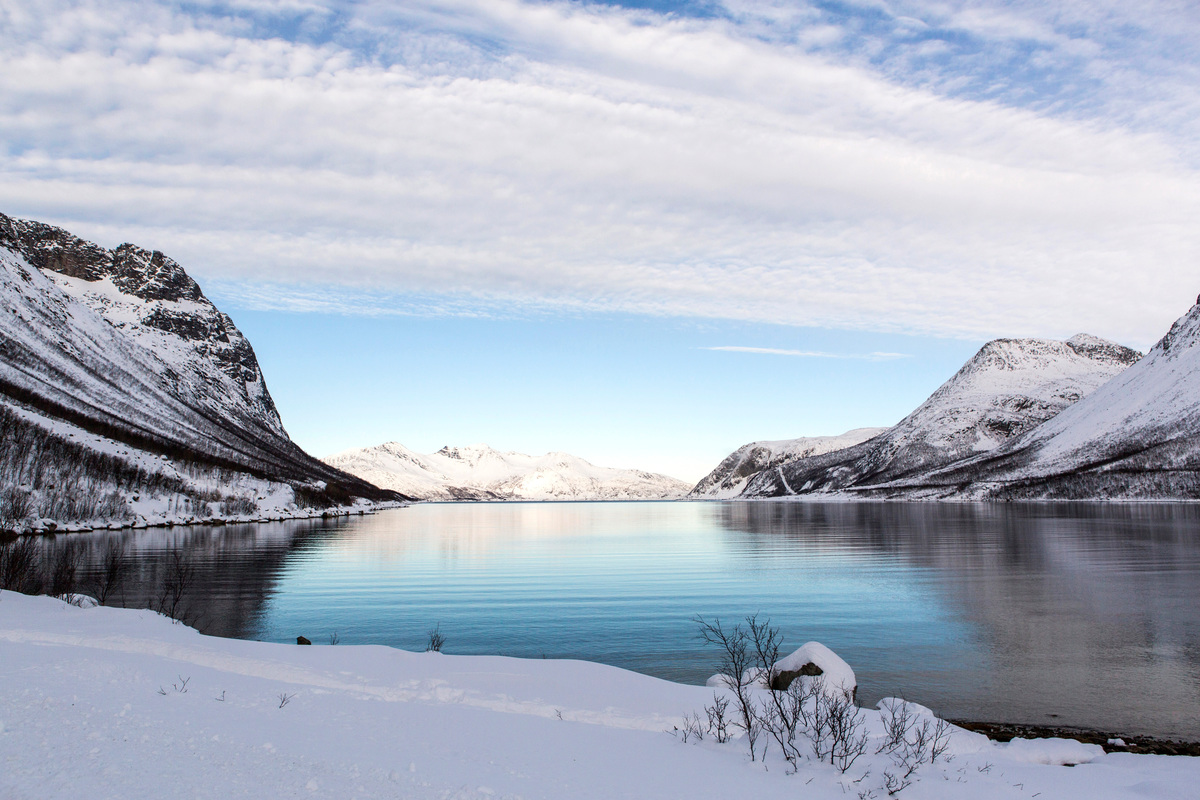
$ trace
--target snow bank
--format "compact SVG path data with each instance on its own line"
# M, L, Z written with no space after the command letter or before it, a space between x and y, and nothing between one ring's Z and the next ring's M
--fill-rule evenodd
M1032 740L1015 738L1003 746L1006 754L1015 761L1048 765L1070 765L1087 764L1106 753L1099 745L1081 743L1073 739L1052 738Z
M862 710L869 739L866 754L844 775L826 763L802 759L793 771L772 748L765 762L750 762L745 739L719 743L669 734L713 701L714 692L588 662L412 653L379 646L295 646L208 637L146 610L72 607L55 599L0 592L0 794L6 800L56 800L86 796L123 798L409 798L413 800L511 798L558 800L628 798L806 798L885 797L880 781L893 762L874 752L883 735L880 714ZM1191 797L1200 781L1200 758L1114 754L1052 741L997 745L974 733L953 729L949 760L921 767L901 798L1087 797L1091 800ZM1068 769L1038 761L1079 763Z

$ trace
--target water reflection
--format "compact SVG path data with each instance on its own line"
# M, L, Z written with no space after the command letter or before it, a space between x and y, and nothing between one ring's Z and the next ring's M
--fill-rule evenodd
M695 638L694 614L730 620L762 610L780 626L790 647L812 638L828 643L856 667L864 700L900 692L953 716L1020 722L1070 724L1200 739L1200 509L1194 506L1069 504L1039 505L824 504L756 503L430 504L355 519L95 534L68 538L85 544L93 571L111 537L127 543L140 564L123 600L138 607L152 601L171 547L186 548L198 570L188 601L203 609L199 627L212 634L292 642L299 633L319 642L336 630L343 643L375 643L420 649L428 627L440 622L451 652L588 658L682 681L701 683L713 670L714 656Z
M61 550L68 547L80 549L79 590L87 593L101 570L107 550L115 544L129 557L130 571L109 598L108 605L136 608L156 607L175 550L184 553L193 573L185 592L182 609L189 622L206 634L236 638L252 637L261 622L266 601L276 589L284 563L289 557L302 556L336 540L348 524L344 519L218 526L185 526L43 537L44 563L52 564Z
M768 557L786 539L801 548L866 549L896 556L909 569L920 568L959 621L968 623L975 639L969 647L986 659L978 670L964 671L956 647L939 648L950 664L929 663L922 681L907 667L923 697L944 696L956 715L1009 721L1108 726L1198 737L1200 730L1200 511L1196 506L1078 504L818 506L799 504L734 504L722 509L722 524L731 531L746 532L750 557ZM890 648L862 655L882 674L895 669L893 658L908 656L903 628Z

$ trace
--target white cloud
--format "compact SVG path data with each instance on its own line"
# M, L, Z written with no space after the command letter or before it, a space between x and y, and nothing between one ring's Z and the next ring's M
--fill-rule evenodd
M754 37L729 20L663 19L646 12L502 0L427 0L402 4L243 4L247 18L190 16L175 6L133 2L50 2L31 7L0 0L5 68L0 74L0 211L54 221L110 244L129 240L166 250L203 279L272 287L273 302L345 312L383 309L378 297L445 297L406 306L464 314L508 304L761 320L782 323L973 336L1096 333L1141 344L1151 341L1196 293L1200 180L1174 132L954 97L887 78L858 63ZM338 34L287 42L269 28L282 12L341 20ZM982 34L1035 35L1054 43L1044 22L967 13L951 16ZM1195 90L1172 107L1190 107Z
M839 359L879 361L907 358L912 357L908 354L883 352L876 352L864 354L845 354L814 351L757 347L735 346L715 346L700 348L705 350L744 353L772 355L807 358Z

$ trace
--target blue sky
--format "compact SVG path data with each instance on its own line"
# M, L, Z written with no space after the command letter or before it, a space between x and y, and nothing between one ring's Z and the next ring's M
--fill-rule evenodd
M1180 2L907 0L727 0L610 4L508 0L193 0L0 0L0 211L58 224L110 246L129 240L175 256L251 337L292 437L318 454L394 439L420 450L476 441L528 452L563 449L605 464L652 468L695 479L732 448L751 439L823 434L897 421L990 337L1029 335L1065 337L1083 330L1143 348L1154 341L1200 292L1200 9Z

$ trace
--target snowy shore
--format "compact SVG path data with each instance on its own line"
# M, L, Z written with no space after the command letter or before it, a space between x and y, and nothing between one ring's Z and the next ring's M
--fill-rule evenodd
M56 599L0 592L0 795L13 800L38 798L289 797L368 798L575 798L886 797L880 778L890 762L873 747L844 775L826 763L805 758L794 771L776 752L752 763L743 740L686 742L668 732L713 700L713 689L677 684L589 662L412 653L379 646L293 646L208 637L147 610L73 607ZM1004 745L955 728L946 760L922 767L900 798L1191 798L1200 782L1200 758L1103 753L1100 748L1064 740L1020 740ZM879 712L864 710L872 746L882 734Z

